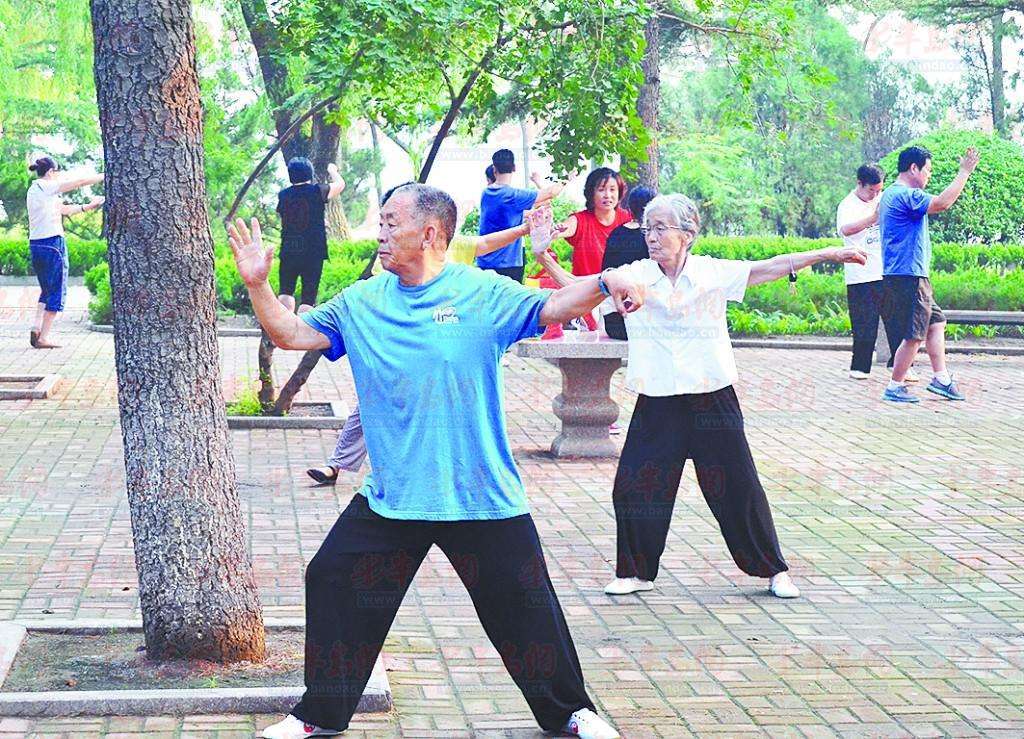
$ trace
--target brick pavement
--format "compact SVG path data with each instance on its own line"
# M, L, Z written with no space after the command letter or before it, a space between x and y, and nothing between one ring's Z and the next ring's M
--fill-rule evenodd
M515 358L507 372L508 426L558 591L572 628L593 696L626 737L729 736L1024 736L1024 474L1021 470L1024 403L1019 387L1024 358L954 357L951 363L971 400L963 405L927 399L914 409L881 405L882 376L860 384L844 378L845 355L829 351L737 350L750 442L775 513L783 549L805 597L788 603L765 596L762 583L736 570L687 467L656 592L613 602L600 591L612 572L615 527L610 498L614 461L556 461L544 453L557 427L550 409L557 373L547 364ZM48 353L27 349L22 325L9 319L0 325L0 373L59 371L66 379L50 401L0 401L0 618L138 617L136 586L117 419L112 337L85 331L82 323L66 322L59 335L66 348ZM525 705L479 626L472 605L446 559L431 554L405 600L385 649L396 703L393 715L357 719L351 736L540 736ZM350 475L335 491L308 487L302 471L331 451L334 434L324 431L234 431L238 478L266 615L297 616L302 614L302 571L358 480ZM217 717L33 720L0 719L0 737L247 737L273 717ZM221 342L226 387L233 387L256 374L254 340L224 337ZM344 361L316 369L307 393L311 398L351 397L351 379ZM632 402L618 373L613 388L626 423ZM296 355L284 353L282 366L295 364Z

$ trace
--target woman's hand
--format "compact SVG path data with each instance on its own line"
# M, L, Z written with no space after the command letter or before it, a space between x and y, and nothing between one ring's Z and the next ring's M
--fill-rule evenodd
M835 250L830 261L841 263L853 263L862 265L866 264L868 256L866 252L858 248L852 247L844 247Z
M228 226L229 243L233 253L240 276L247 287L253 287L267 281L273 259L273 250L264 248L260 226L256 218L251 218L251 231L242 219L238 218L235 223Z

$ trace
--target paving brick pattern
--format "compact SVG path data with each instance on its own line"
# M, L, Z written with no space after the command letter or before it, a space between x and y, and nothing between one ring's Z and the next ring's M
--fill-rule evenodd
M927 398L917 407L892 407L879 403L883 377L855 383L844 376L845 355L831 351L737 350L749 439L775 514L783 549L804 598L783 602L765 595L764 583L737 571L687 467L656 592L614 601L600 591L613 569L615 528L610 496L615 461L555 460L545 453L557 426L549 402L558 391L556 370L543 362L512 359L506 374L509 431L547 554L552 577L570 622L594 698L626 737L737 736L1024 736L1024 393L1024 358L958 355L951 364L970 400L962 405ZM60 373L65 379L48 401L0 401L0 618L126 618L139 616L117 415L112 336L88 332L80 321L67 321L58 336L65 348L49 352L29 350L23 324L10 316L0 324L0 373ZM435 551L421 569L386 644L386 663L397 702L393 714L357 719L347 736L540 737L525 704L482 631L469 599L447 561ZM302 470L324 459L335 439L330 431L232 431L239 482L265 614L295 617L303 613L302 572L358 481L350 475L334 490L307 486ZM248 737L274 718L267 715L44 720L0 719L0 737ZM221 345L227 393L256 375L254 339L222 338ZM317 368L304 395L318 399L353 396L345 360ZM633 401L616 374L613 390L626 425ZM295 353L280 353L280 373L297 361Z

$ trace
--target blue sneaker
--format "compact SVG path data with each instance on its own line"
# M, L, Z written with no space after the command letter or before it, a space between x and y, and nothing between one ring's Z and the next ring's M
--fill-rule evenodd
M919 403L921 399L909 392L906 385L901 385L894 389L886 388L882 396L882 400L897 403Z
M955 382L951 375L950 383L945 385L940 382L937 378L933 378L926 389L931 392L941 396L949 400L960 401L966 401L965 395L961 394Z

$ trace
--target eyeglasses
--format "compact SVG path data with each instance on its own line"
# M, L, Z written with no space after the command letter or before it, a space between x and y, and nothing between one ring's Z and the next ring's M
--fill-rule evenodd
M686 232L690 231L684 228L662 224L659 224L653 227L642 227L639 229L642 235L646 236L652 233L660 237L665 235L670 230L678 230Z

